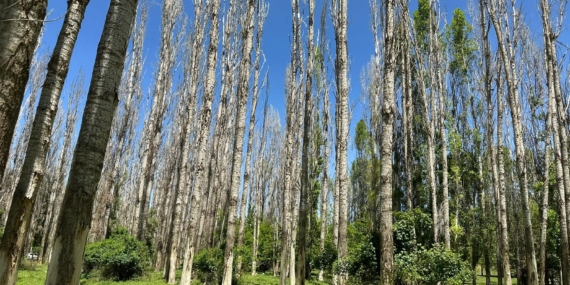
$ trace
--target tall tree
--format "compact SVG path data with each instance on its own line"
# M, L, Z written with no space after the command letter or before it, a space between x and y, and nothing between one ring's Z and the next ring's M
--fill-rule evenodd
M214 97L214 90L216 83L216 72L219 37L220 5L219 1L214 1L207 6L205 14L209 16L210 24L209 37L210 41L207 49L206 70L204 88L202 99L202 104L199 112L198 121L198 127L196 141L197 152L194 172L195 177L194 186L191 197L191 203L192 207L189 216L189 223L187 229L189 236L186 241L182 279L180 284L189 285L191 280L192 265L196 247L197 233L199 228L201 208L207 180L205 168L206 166L206 154L211 117L212 104ZM190 96L198 96L195 94L190 94Z
M159 54L159 64L154 85L153 100L150 115L146 124L144 134L145 138L141 169L142 174L138 191L137 207L137 238L143 242L146 238L146 226L148 217L150 192L154 181L154 174L156 167L156 160L161 137L163 123L166 111L168 99L172 85L173 75L175 65L178 54L180 41L176 34L180 35L177 30L177 25L180 21L180 17L183 7L182 1L178 0L167 0L162 3L161 42Z
M54 242L53 252L46 279L46 285L78 284L81 276L84 250L91 222L93 202L100 177L113 117L118 101L117 91L119 86L124 65L127 47L136 13L137 5L137 0L112 0L109 9L99 45L81 127L64 198L62 204Z
M347 234L348 218L348 178L347 159L349 126L348 101L349 82L348 75L348 41L347 37L348 17L348 0L334 0L332 5L333 23L335 32L336 52L335 70L337 91L337 100L336 104L337 114L337 136L336 140L337 170L338 189L334 189L339 192L339 200L338 255L339 261L347 256L348 252ZM339 284L346 284L347 276L343 274L339 279Z
M395 97L395 80L396 58L397 54L396 47L395 27L396 17L396 1L386 1L384 9L386 19L383 34L384 38L383 42L384 54L384 71L382 115L381 156L381 163L382 167L380 179L381 185L380 210L381 214L380 227L380 238L382 255L380 261L380 278L382 284L393 284L393 253L394 247L392 227L392 212L393 170L392 166L393 162L393 155L394 119L396 111ZM402 9L408 9L404 0Z
M548 90L548 122L547 128L548 132L552 132L553 136L548 135L547 140L550 141L552 136L554 143L554 154L556 170L556 182L559 195L559 205L560 241L561 253L560 257L562 273L562 285L570 284L569 239L568 224L568 189L570 186L570 180L568 180L568 158L567 141L566 114L561 107L560 86L558 74L558 66L555 40L559 36L553 30L552 24L550 20L551 6L552 4L547 1L541 0L540 3L543 28L543 32L545 55L546 74ZM539 279L540 284L546 284L545 275L544 257L545 253L542 249L543 244L541 239L541 267ZM545 172L549 169L550 165L545 165ZM544 156L548 157L550 154L547 150ZM548 174L544 183L548 185ZM547 195L548 189L546 188L544 195ZM562 0L561 3L567 2Z
M41 94L25 158L21 175L13 197L5 230L7 234L3 235L0 245L0 284L15 284L17 276L20 253L29 228L37 194L46 170L46 155L49 148L49 143L54 119L57 112L59 100L68 70L70 60L81 25L89 0L74 0L68 2L68 9L54 50L48 66L48 70Z
M315 0L308 0L309 10L307 44L307 61L305 85L304 112L302 151L302 160L300 196L300 203L299 210L297 264L296 273L298 280L298 284L305 285L306 270L308 217L309 212L308 208L310 203L309 198L309 193L312 189L309 179L309 157L310 153L312 116L311 117L312 108L313 85L314 37L314 18Z
M0 112L0 181L2 180L8 157L12 138L29 76L30 66L46 13L47 0L25 0L14 2L10 0L1 0L0 5L1 9L0 14L0 71Z
M257 28L255 35L255 53L254 72L251 109L250 114L248 137L243 184L242 196L240 206L240 223L238 233L238 247L243 246L244 241L246 213L247 201L250 194L250 188L253 188L253 183L251 181L252 176L251 163L252 149L256 119L256 112L259 94L259 83L261 68L260 64L261 58L261 40L263 33L264 23L268 10L267 4L262 1L256 1L255 17L256 21L255 23ZM241 269L242 259L241 255L239 256L237 272L241 275Z
M505 0L488 0L487 6L495 31L498 42L498 47L502 62L504 66L504 70L508 93L508 98L510 106L515 146L518 180L521 195L524 226L525 248L526 264L528 280L528 284L534 285L538 284L538 278L536 258L534 244L534 236L532 230L532 223L529 202L528 176L525 161L525 148L523 137L522 108L519 93L514 46L516 41L513 36L509 23L506 19L508 15L506 10L508 5L505 5ZM515 23L510 23L516 27L519 20L517 16L517 8L511 5L515 15L514 19Z
M249 95L249 87L251 68L251 56L253 48L254 24L254 14L256 6L256 0L246 0L246 12L242 21L243 24L241 33L242 41L241 59L239 67L239 74L237 90L236 128L233 145L233 152L231 172L231 181L229 191L228 218L226 236L226 244L224 262L224 272L222 285L232 285L234 251L238 193L241 182L241 174L242 157L245 132L245 126L247 106ZM251 113L256 112L253 104Z

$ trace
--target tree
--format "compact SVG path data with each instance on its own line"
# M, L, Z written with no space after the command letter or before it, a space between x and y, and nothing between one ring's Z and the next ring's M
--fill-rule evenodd
M109 9L99 45L81 127L64 198L55 236L52 258L48 270L46 281L46 285L78 284L81 274L85 246L91 222L93 202L100 177L114 112L118 102L118 90L133 22L136 14L137 0L112 0Z
M34 1L30 0L19 1L15 3L10 0L1 0L0 7L4 7L0 13L0 70L2 70L0 78L0 181L2 180L8 157L12 138L29 76L30 66L37 44L45 15L46 17L47 0Z
M211 122L211 115L212 103L214 96L214 89L216 84L215 75L217 63L217 56L219 39L218 30L219 32L220 2L214 1L205 14L209 15L211 24L209 34L210 41L208 46L208 50L206 64L206 73L204 91L202 98L202 104L198 118L198 127L196 141L197 152L196 156L194 189L191 196L191 203L192 207L189 216L189 223L186 231L190 235L186 242L182 279L181 284L190 284L192 268L192 264L195 252L197 236L196 232L199 228L201 208L201 203L204 193L206 182L205 170L206 162L206 153L207 139ZM197 96L197 94L190 94L190 96Z
M348 218L348 180L347 161L349 122L348 105L348 93L349 89L348 68L348 58L347 31L348 21L347 17L348 13L348 0L334 0L332 4L333 24L335 32L336 52L335 70L337 90L337 101L336 105L337 113L337 136L336 140L337 170L336 174L338 182L338 189L334 189L339 192L339 201L338 254L339 260L343 260L348 254L347 234ZM339 284L346 284L346 276L344 275L339 277Z
M312 189L309 178L309 155L311 141L310 137L312 132L311 128L312 122L311 113L313 108L312 104L313 90L314 50L314 14L315 4L314 0L309 0L309 13L308 24L307 47L308 54L307 59L304 106L303 138L302 147L302 161L299 209L298 238L297 263L296 274L298 278L298 284L305 285L305 278L307 274L306 262L307 256L307 245L309 205L309 193Z
M237 201L240 184L243 146L245 133L245 123L248 99L249 97L249 86L251 67L251 55L253 48L254 24L254 11L257 6L255 0L247 0L246 13L243 18L242 35L241 59L239 69L239 73L237 95L236 121L237 125L233 145L233 152L231 174L231 181L229 191L228 220L227 224L226 243L224 262L224 272L222 285L232 285L235 236L235 227L237 211ZM255 112L255 105L252 105L252 113Z
M68 12L65 17L57 42L48 66L48 70L41 94L31 134L21 175L13 197L5 231L9 234L3 235L0 247L0 283L7 284L15 284L17 277L17 265L19 264L20 252L28 231L38 191L46 169L45 160L48 149L54 119L57 112L60 95L66 78L71 57L84 15L89 0L75 0L68 2Z
M160 141L164 118L168 104L167 99L170 95L170 90L172 86L173 73L179 48L179 40L176 35L176 27L183 7L181 0L167 0L163 2L162 11L162 23L161 44L159 54L160 61L154 85L153 99L150 116L146 122L144 135L145 139L144 150L141 164L142 179L140 179L139 192L137 202L137 238L141 241L146 240L146 225L148 217L149 201L150 192L154 179L154 171L156 167L156 158Z
M525 147L523 139L522 119L521 114L522 110L519 93L518 84L515 56L513 49L514 42L512 33L508 23L503 19L507 16L505 0L491 0L487 2L487 7L493 23L498 41L499 51L504 68L505 76L509 97L514 136L516 156L518 179L521 194L523 211L524 225L525 249L526 263L529 284L533 285L538 284L538 277L531 217L529 205L529 195L527 171L525 163Z
M395 92L396 46L395 34L396 8L395 1L386 1L385 6L386 20L383 34L384 36L384 71L382 117L381 154L381 201L380 210L381 214L380 227L380 241L382 245L382 253L380 262L381 272L381 284L393 284L393 250L392 211L392 191L393 183L392 178L393 140L394 133L393 127L396 110L395 101ZM407 9L406 4L402 8Z

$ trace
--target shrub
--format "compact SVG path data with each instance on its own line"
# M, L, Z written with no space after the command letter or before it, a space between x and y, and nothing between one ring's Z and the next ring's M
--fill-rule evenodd
M102 278L109 279L124 281L143 274L145 268L149 263L149 255L148 250L145 245L129 234L123 229L118 229L109 238L102 241L90 244L86 248L84 268L84 273L88 274L94 270L100 271Z
M199 252L196 256L194 262L194 267L197 271L197 276L203 284L217 284L221 283L223 276L223 266L224 252L219 248L211 248L209 249L205 249Z
M379 281L379 268L376 255L376 249L373 244L373 236L368 236L363 242L349 249L348 255L344 258L335 262L333 270L335 274L339 274L341 275L348 274L349 280L349 284L377 284Z
M395 255L395 260L396 278L397 284L425 284L432 285L436 284L457 285L463 284L472 281L474 272L470 269L468 264L462 260L458 255L438 245L438 246L427 250L422 248L416 251L410 253L404 252Z

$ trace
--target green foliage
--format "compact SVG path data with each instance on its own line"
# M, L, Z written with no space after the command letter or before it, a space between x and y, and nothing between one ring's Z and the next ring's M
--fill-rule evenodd
M393 226L394 239L395 253L406 252L411 252L415 250L417 244L430 245L432 238L432 220L429 215L416 208L415 210L404 212L396 212L395 214L396 220Z
M142 275L146 266L148 266L150 259L148 250L146 246L128 233L125 228L119 228L114 230L109 239L87 245L85 256L84 271L87 275L95 270L100 272L102 277L106 279L121 280L129 280L136 276Z
M450 70L453 75L465 80L471 64L475 57L476 45L475 41L470 36L472 31L472 27L467 21L465 14L461 9L457 8L453 11L452 23L446 27L446 31L448 43L452 56L452 60L450 66Z
M418 40L422 47L426 47L427 46L429 31L431 11L428 0L418 0L418 9L413 13L414 27L416 34Z
M431 285L440 284L457 285L464 284L472 280L474 276L474 272L470 269L468 264L462 260L458 255L439 246L429 249L420 248L419 250L410 253L404 252L396 254L395 259L395 272L397 284L422 284Z
M212 248L210 249L205 249L199 252L196 256L194 262L194 267L197 271L197 276L203 284L216 284L221 283L223 276L223 266L224 252L219 248Z
M316 269L321 269L327 271L332 270L334 262L337 258L338 254L331 237L325 238L325 245L324 250L321 251L317 246L313 246L311 253L312 267Z

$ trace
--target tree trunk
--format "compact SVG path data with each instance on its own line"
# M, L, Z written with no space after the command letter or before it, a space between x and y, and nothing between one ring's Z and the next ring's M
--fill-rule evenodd
M254 13L256 5L256 0L247 0L247 11L243 19L244 26L242 26L242 56L240 64L237 94L236 129L233 145L233 153L231 173L231 181L229 191L228 219L226 235L226 244L224 262L224 272L222 285L232 285L235 236L235 223L237 212L237 201L240 184L243 147L245 132L245 125L248 97L249 99L249 86L251 67L251 55L253 48L254 22ZM252 105L252 115L255 111L255 105ZM244 191L246 191L244 183Z
M542 0L540 2L542 15L543 29L543 34L545 45L545 59L547 74L549 98L549 107L548 128L553 132L554 136L556 171L557 184L560 196L559 207L561 250L562 284L566 285L570 285L569 236L570 219L568 215L570 199L570 175L568 161L568 143L566 123L567 118L562 99L558 69L556 46L557 35L552 30L552 25L550 19L551 5L548 1ZM545 269L541 265L540 280L541 284L545 284ZM541 258L543 257L542 247L543 245L541 239ZM544 189L548 189L548 184L546 184ZM550 165L545 165L547 170ZM548 182L548 175L545 180Z
M252 146L254 138L256 112L259 94L260 63L261 57L261 41L266 11L260 11L266 7L265 4L257 0L255 4L255 17L257 20L257 32L255 36L255 56L253 86L252 95L253 94L249 125L247 149L243 187L240 210L240 224L238 232L238 248L243 246L246 218L247 200L250 194L250 189L254 184L249 182L252 176L251 165ZM238 258L238 264L237 273L241 274L242 257L241 254ZM256 231L255 225L253 230Z
M46 285L78 284L81 274L86 241L91 222L92 207L96 192L97 183L100 178L101 170L112 123L113 115L118 102L118 89L123 68L132 25L134 21L137 7L137 0L112 0L107 17L98 50L90 87L85 108L85 115L83 120L64 198L55 237L53 255L47 272Z
M393 284L394 279L393 272L393 258L392 205L392 194L393 174L392 163L393 155L394 119L396 111L395 79L396 59L395 22L396 13L395 1L389 1L385 3L386 19L383 35L384 35L384 75L383 90L382 121L381 146L381 174L380 178L381 186L380 210L381 214L380 227L381 252L380 267L380 274L381 284Z
M521 106L516 75L516 64L514 61L514 51L512 46L507 47L507 38L510 44L514 44L510 38L509 29L498 17L496 13L498 4L491 1L488 7L498 40L499 50L504 67L504 71L507 83L511 113L511 117L513 125L517 170L521 195L524 225L525 247L526 265L528 273L528 285L534 285L538 284L538 277L534 244L534 238L532 230L532 223L529 202L528 182L527 171L525 163L525 148L523 138L523 134L521 110ZM497 0L502 3L503 0Z
M39 187L42 182L45 171L45 160L49 145L53 123L58 107L59 99L67 74L72 52L79 32L88 0L76 0L68 2L68 10L54 50L48 66L48 72L44 83L33 126L20 179L15 190L5 230L6 234L2 238L0 249L0 284L15 284L17 277L17 266L19 262L20 253L27 234Z
M335 64L336 68L337 102L338 117L337 126L337 152L339 205L339 218L338 259L341 260L345 259L348 253L347 235L348 217L348 171L347 160L349 124L348 103L349 80L348 79L348 59L347 30L348 22L347 18L348 10L348 0L339 0L334 2L333 9L336 15L333 20L335 31L336 53L336 60ZM389 186L390 190L390 194L386 198L391 202L391 179L384 180L388 186L384 186L383 190L383 194L389 192L384 190ZM339 284L346 284L347 278L346 274L339 275ZM387 116L391 107L388 102L384 108ZM388 231L392 227L390 222L383 225ZM390 244L391 237L385 241ZM389 263L391 259L381 261ZM382 208L381 212L390 210ZM386 178L387 171L382 178ZM390 137L386 142L392 141ZM391 8L395 2L391 2ZM391 158L391 154L387 157Z
M498 157L496 160L498 164L498 183L499 198L498 202L499 206L500 231L500 240L502 267L505 280L505 285L512 285L510 263L510 255L508 231L507 210L505 175L504 163L503 130L503 94L504 90L503 85L503 79L498 75L497 82L497 100L498 104L497 119L497 147L498 151L496 153ZM503 70L500 67L499 70Z
M539 277L539 285L546 285L546 248L547 230L549 198L549 182L550 174L549 176L550 162L550 136L547 136L545 141L544 176L544 181L542 197L542 202L540 212L540 251L539 256L540 260ZM552 117L552 113L548 111L547 126L547 133L551 132Z
M205 172L207 139L209 132L211 121L211 112L214 95L214 90L216 83L216 76L217 56L219 37L218 33L219 29L219 23L220 3L214 0L207 14L210 17L211 23L209 35L210 41L208 49L205 84L202 103L199 118L198 133L195 144L197 149L194 188L191 197L191 208L187 233L189 236L186 242L186 246L181 285L189 285L191 280L192 265L195 252L196 242L196 232L199 228L200 217L202 200L204 193L206 182ZM190 94L190 96L198 96L195 94Z
M0 182L2 179L8 158L11 142L25 91L25 87L29 77L30 66L37 44L39 34L46 14L47 0L23 0L16 2L9 0L1 0L0 5L1 9L0 14L0 70L3 70L0 74L0 169Z
M300 202L299 206L298 237L297 263L296 274L298 280L297 284L304 285L307 272L306 264L307 252L307 233L309 209L309 194L312 190L309 174L309 155L311 140L311 129L312 121L311 114L312 110L313 82L313 62L314 58L313 54L314 30L314 18L315 0L308 0L309 12L307 38L307 61L305 86L303 136L302 148L301 169Z
M173 79L173 69L176 64L176 57L178 53L176 34L176 26L180 19L180 15L182 11L182 0L165 0L162 6L161 39L161 44L159 54L159 65L155 82L150 116L145 127L145 147L140 168L142 173L138 190L139 192L137 202L137 238L141 241L146 241L146 227L148 216L150 191L154 181L154 175L159 145L160 144L163 122L167 106L167 102Z

